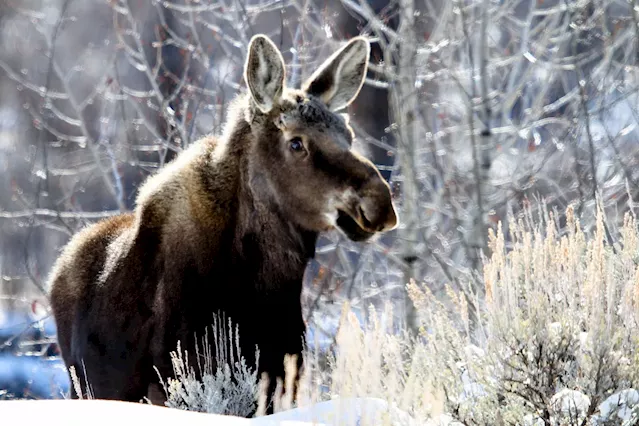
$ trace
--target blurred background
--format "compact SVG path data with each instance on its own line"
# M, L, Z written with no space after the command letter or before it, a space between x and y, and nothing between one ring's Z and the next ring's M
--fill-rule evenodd
M588 231L598 203L606 210L606 237L615 241L625 211L638 215L638 2L622 0L334 0L47 0L0 0L0 398L60 398L70 388L55 342L55 329L47 301L47 275L61 248L77 230L99 219L133 209L137 189L142 181L202 135L220 132L228 103L244 86L241 73L250 36L264 32L280 47L288 67L288 85L297 86L346 39L363 34L371 41L372 55L365 87L349 110L360 150L373 160L391 184L401 220L400 228L369 244L356 244L335 232L323 235L306 275L303 301L311 345L331 349L342 301L349 300L357 313L390 300L394 305L394 325L413 330L418 313L408 301L404 285L412 279L426 283L437 296L446 286L482 297L482 261L487 249L487 232L526 210L542 215L555 210L560 218L570 204Z

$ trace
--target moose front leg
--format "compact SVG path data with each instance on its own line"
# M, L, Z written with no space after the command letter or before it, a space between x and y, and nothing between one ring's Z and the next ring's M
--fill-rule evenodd
M266 414L273 413L274 405L278 399L282 398L288 390L284 388L289 382L293 385L290 393L292 397L291 404L297 399L298 383L303 365L303 346L305 329L301 314L293 318L282 319L278 334L271 334L271 339L267 340L260 339L259 346L259 359L258 374L259 380L264 375L268 382L266 393ZM295 357L292 365L286 367L287 356ZM281 381L281 392L276 394L277 381ZM286 377L289 373L293 377Z
M265 414L273 414L275 405L293 404L297 400L298 386L299 381L303 364L302 350L296 353L267 354L264 364L262 356L260 359L259 379L267 379L267 385L265 390ZM295 357L292 367L292 371L285 367L286 359L286 355L291 355ZM287 401L287 394L291 395L291 400ZM280 388L278 392L278 383L280 383ZM290 384L292 389L286 388Z

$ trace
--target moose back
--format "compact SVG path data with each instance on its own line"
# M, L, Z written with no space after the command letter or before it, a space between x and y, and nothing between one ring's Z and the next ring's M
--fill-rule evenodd
M139 192L134 211L98 222L77 233L63 250L50 275L50 298L63 360L88 382L94 398L138 401L146 396L162 404L155 366L163 378L173 376L170 354L180 344L193 357L198 339L213 322L213 315L221 312L239 327L240 353L252 363L257 345L259 352L258 371L269 376L272 393L277 377L284 377L284 354L297 355L301 367L304 330L300 299L304 271L309 259L313 257L318 233L337 228L352 240L361 241L396 227L397 221L389 186L372 163L352 150L353 133L346 115L336 112L350 104L360 91L366 75L370 49L367 40L357 36L331 55L298 90L285 87L285 66L280 52L268 38L259 34L250 40L243 76L248 90L237 97L230 106L222 136L206 136L192 145L145 182Z

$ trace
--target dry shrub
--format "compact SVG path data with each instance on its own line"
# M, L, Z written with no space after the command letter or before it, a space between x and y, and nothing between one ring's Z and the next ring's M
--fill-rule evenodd
M556 216L551 215L541 223L520 220L509 225L509 250L500 225L497 233L490 232L491 257L484 264L485 297L470 293L464 296L449 289L446 303L437 299L427 287L411 283L408 290L420 314L421 328L418 338L389 333L391 313L387 309L380 314L371 309L367 325L362 326L348 308L344 309L334 351L327 370L319 368L318 354L307 353L298 404L304 406L323 399L361 397L379 398L385 403L385 414L374 419L360 418L358 424L420 424L534 425L638 424L638 229L636 220L627 213L617 243L607 243L602 212L597 213L595 232L586 234L572 211L568 208L563 235ZM335 424L356 424L336 411ZM469 325L470 309L478 320ZM319 391L321 384L329 389L323 393Z
M626 214L618 243L607 243L604 219L600 210L597 214L595 233L586 235L570 207L566 213L565 234L560 236L558 220L552 214L543 224L521 221L511 223L509 229L511 248L507 250L500 224L497 233L489 232L491 256L484 266L485 295L478 325L473 336L469 332L464 298L453 299L458 315L454 315L425 288L411 284L412 297L423 314L424 332L435 366L433 373L447 394L446 410L459 420L471 424L555 424L570 425L620 423L619 410L605 410L601 405L607 398L621 391L630 390L631 401L621 401L637 413L638 361L638 232L636 219ZM480 298L474 298L476 305L480 305ZM478 345L472 345L472 336Z
M167 407L185 410L246 417L254 413L257 407L258 391L257 371L254 366L248 366L240 351L238 328L234 329L230 319L226 329L224 320L214 315L213 330L213 347L209 344L208 329L202 341L202 351L195 354L198 361L198 375L194 367L188 364L188 354L186 350L183 355L178 341L177 351L170 353L175 377L167 378L166 384L158 373L167 398L165 403ZM259 358L258 352L256 352L256 363Z
M443 394L433 384L432 375L428 368L430 357L425 344L412 338L406 334L393 334L389 331L393 326L390 305L379 315L371 307L367 325L361 325L346 303L342 312L339 330L336 339L336 351L329 356L328 371L322 371L318 366L318 352L308 353L305 359L305 365L301 380L298 404L304 406L321 400L339 398L332 417L319 419L335 424L381 425L419 423L441 413ZM353 398L371 398L360 402L363 406L354 412L348 406L354 404ZM329 390L323 393L319 391L319 386L326 385Z

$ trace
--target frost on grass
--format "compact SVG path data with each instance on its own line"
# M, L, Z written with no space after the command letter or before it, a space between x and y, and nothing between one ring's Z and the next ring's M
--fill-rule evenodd
M549 215L537 221L530 216L510 224L508 244L499 226L497 233L490 232L491 257L484 262L484 291L480 294L469 291L465 294L449 289L447 300L438 300L426 286L409 284L410 295L420 314L420 336L391 334L390 313L371 310L366 324L362 325L348 308L344 309L328 368L322 368L317 353L306 354L299 404L308 405L320 400L356 397L382 398L389 408L375 419L358 419L359 424L463 424L486 425L514 424L543 425L591 425L638 424L638 229L636 220L628 214L613 244L608 242L603 215L599 212L594 232L584 232L571 207L566 213L566 225L562 229L554 215Z
M202 353L196 348L198 374L193 366L188 365L188 352L181 352L180 341L176 351L171 353L174 377L168 378L166 384L161 380L167 399L165 405L171 408L210 413L246 417L255 412L257 406L258 388L257 370L248 365L240 352L238 328L234 329L230 320L226 329L224 323L214 316L213 329L214 339L214 349L209 344L208 329L202 341ZM259 355L256 351L256 365Z
M490 232L491 255L484 267L485 290L483 299L475 295L466 298L450 292L455 309L453 314L426 289L411 284L412 296L423 314L423 331L435 380L446 394L445 410L458 419L476 424L517 424L528 418L531 424L559 425L620 424L619 409L601 408L604 400L625 390L638 388L638 230L636 220L627 214L616 244L607 242L604 217L598 212L595 232L586 235L570 207L566 213L566 231L560 236L558 221L551 215L541 223L530 220L511 223L509 230L511 248L507 249L501 227L497 233ZM466 322L469 298L479 309L480 320L475 330ZM637 412L637 400L625 408L625 422ZM468 350L480 346L481 351Z
M380 316L372 307L369 313L366 326L360 323L346 303L342 313L334 350L329 356L327 369L321 368L318 352L307 353L297 403L301 406L309 406L320 400L336 399L335 412L326 414L318 420L331 424L352 425L403 425L424 424L429 418L441 416L444 394L435 385L430 368L428 348L418 340L413 339L407 334L393 334L389 304ZM366 398L356 411L350 402L354 398Z

